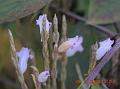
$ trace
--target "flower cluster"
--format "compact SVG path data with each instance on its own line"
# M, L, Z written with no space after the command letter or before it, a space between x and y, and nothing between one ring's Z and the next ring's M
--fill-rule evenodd
M76 52L83 52L84 50L83 46L82 45L83 41L83 37L82 36L78 36L78 35L72 38L68 38L68 40L62 43L58 48L58 52L62 52L65 53L66 56L69 57L73 56ZM16 53L16 54L19 59L19 66L18 64L21 73L24 74L27 69L27 67L28 59L32 59L33 57L34 56L30 54L30 49L23 47L20 51ZM109 38L103 41L99 42L100 46L97 50L96 53L96 59L99 60L103 57L106 53L107 52L112 48L112 44L115 42L113 41ZM51 26L53 24L47 20L47 15L45 14L42 15L40 15L38 19L37 21L36 19L36 24L39 25L40 29L40 34L43 30L43 19L45 19L46 23L46 30L48 33ZM46 82L48 78L50 75L49 71L44 71L40 73L37 77L38 81L41 83L46 84Z

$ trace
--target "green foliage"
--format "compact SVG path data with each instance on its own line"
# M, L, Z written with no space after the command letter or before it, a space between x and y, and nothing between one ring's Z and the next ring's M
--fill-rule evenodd
M87 13L88 10L89 0L77 0L77 2L75 10L78 12L82 12Z
M92 87L89 89L105 89L103 87L98 84L94 84L90 86Z
M120 8L120 0L90 0L90 2L88 14L88 19L87 23L92 24L106 24L116 22L120 20L119 16L120 18L120 10L119 12Z
M26 16L31 14L37 11L47 4L47 3L51 1L52 0L0 0L0 23L12 21L18 19L19 19Z

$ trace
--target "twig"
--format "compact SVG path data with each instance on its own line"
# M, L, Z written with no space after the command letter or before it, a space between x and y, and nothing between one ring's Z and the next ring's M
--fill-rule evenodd
M56 7L58 6L52 5L50 7L65 14L76 19L80 21L86 22L86 19L76 14L69 11L64 11L66 10ZM109 29L105 27L99 25L87 24L96 28L98 28L98 30L107 34L108 36L113 37L117 35L117 33L113 32Z
M86 80L87 81L89 81L94 80L101 70L105 65L105 64L109 62L112 57L120 48L120 37L116 42L114 46L110 49L110 51L106 53L104 57L102 58L100 62L93 70L88 76Z
M22 89L28 89L26 84L24 80L24 76L21 74L18 64L18 59L16 55L16 51L13 37L11 32L8 28L9 35L9 39L11 48L11 57L13 64L15 68L15 70L17 74L18 79Z
M113 24L115 28L117 33L120 33L120 29L117 23L113 23Z

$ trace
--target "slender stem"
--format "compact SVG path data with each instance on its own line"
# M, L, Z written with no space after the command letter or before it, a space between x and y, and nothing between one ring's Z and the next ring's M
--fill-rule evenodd
M76 70L79 80L83 82L84 81L80 67L78 63L76 63L75 66ZM87 85L83 83L82 85L83 89L88 89L88 86Z
M66 10L56 7L58 6L52 5L50 7L58 11L60 11L60 12L65 14L76 19L80 21L86 22L86 19L76 14L69 11L64 11ZM113 37L118 34L114 32L113 32L109 29L103 26L97 25L89 24L87 24L96 28L98 28L98 30L105 33L111 37Z
M120 29L117 23L113 23L113 24L115 28L117 33L120 33Z

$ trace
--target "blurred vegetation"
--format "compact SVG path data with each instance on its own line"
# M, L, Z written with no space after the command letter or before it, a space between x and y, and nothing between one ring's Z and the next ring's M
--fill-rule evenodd
M36 26L36 20L40 14L46 13L48 14L48 18L52 21L53 15L56 13L58 17L59 23L59 32L61 32L61 23L62 13L58 12L51 8L49 6L53 4L59 7L77 14L83 17L88 18L87 23L94 24L102 24L108 28L115 32L115 28L113 24L111 23L118 21L119 23L120 11L119 13L120 5L119 7L120 1L118 0L104 0L106 1L100 0L49 0L20 0L22 1L16 0L0 0L0 51L0 87L3 89L17 89L15 88L13 87L17 87L19 89L19 85L16 84L15 78L15 74L10 58L10 45L8 39L8 29L11 29L12 32L14 37L16 48L18 51L23 46L31 48L35 53L35 58L37 65L38 69L42 72L43 68L42 46L38 26ZM67 35L68 37L72 37L76 35L83 36L84 38L83 45L84 49L84 53L77 53L72 57L68 58L67 73L66 89L76 89L78 85L74 82L78 79L75 67L75 63L78 63L85 78L87 73L90 59L91 55L90 56L90 51L91 45L98 41L98 42L108 36L104 34L101 32L97 31L97 28L94 28L83 23L75 19L68 16L66 16L67 18L68 29ZM107 75L111 70L111 62L109 62L109 64L101 71L102 77L109 77L109 75ZM27 83L31 83L29 78L31 77L26 73L25 76ZM61 71L60 66L60 60L58 63L58 78ZM98 87L97 85L90 89L102 89L99 87L100 88L95 88ZM31 87L30 84L29 87ZM31 9L33 10L28 10Z

